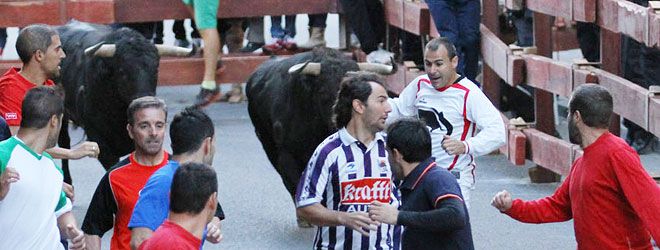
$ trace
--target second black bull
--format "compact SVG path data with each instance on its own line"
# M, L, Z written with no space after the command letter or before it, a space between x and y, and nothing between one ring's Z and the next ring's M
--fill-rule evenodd
M269 160L275 168L290 195L294 196L297 183L315 148L328 136L337 130L332 121L332 108L335 103L341 80L350 71L370 71L382 74L392 74L396 69L391 66L376 64L357 63L347 58L339 51L326 48L317 48L312 51L298 54L286 59L272 59L260 65L247 81L246 94L248 98L248 111L257 136L261 142Z
M98 159L107 170L123 156L134 150L133 141L129 138L126 128L127 120L126 111L131 101L142 96L153 96L156 92L159 62L160 56L186 56L193 51L171 46L155 46L140 34L128 28L114 30L108 26L72 21L65 25L57 28L66 57L61 64L61 77L55 81L57 85L63 86L65 93L65 120L70 119L75 125L83 127L89 141L97 142L100 150ZM59 146L66 148L71 147L67 124L65 122L60 133ZM72 183L68 168L68 162L62 161L66 183Z

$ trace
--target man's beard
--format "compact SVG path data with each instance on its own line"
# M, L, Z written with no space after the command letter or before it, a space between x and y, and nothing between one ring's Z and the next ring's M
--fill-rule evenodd
M571 143L576 144L582 146L582 140L581 135L574 120L572 115L570 115L569 118L568 124L569 140Z

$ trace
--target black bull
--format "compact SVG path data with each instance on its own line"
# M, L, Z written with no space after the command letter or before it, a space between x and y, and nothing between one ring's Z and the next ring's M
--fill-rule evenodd
M66 57L61 64L61 74L56 84L62 86L65 92L65 121L70 119L76 125L84 128L88 140L98 143L100 151L98 158L106 170L117 162L120 157L134 151L134 142L129 138L126 128L127 121L126 110L131 101L142 96L153 96L156 92L158 70L160 55L174 55L170 47L166 46L157 48L137 32L127 28L114 30L106 26L73 21L57 28ZM64 148L70 148L70 140L68 132L68 123L64 123L60 132L59 145ZM68 169L68 162L63 161L66 182L71 183L71 178Z
M258 67L248 80L246 88L246 94L248 98L248 111L257 136L261 142L269 160L281 177L286 188L293 198L296 186L303 171L315 148L328 136L337 130L332 121L332 107L335 103L341 80L348 71L356 71L367 68L347 58L338 51L325 48L317 48L310 52L301 53L283 60L269 60ZM303 67L289 74L289 69L295 65L299 66L307 62L311 62L306 68L310 68L314 63L317 68L320 63L320 72L308 74ZM375 66L380 73L392 73L395 69L381 66Z

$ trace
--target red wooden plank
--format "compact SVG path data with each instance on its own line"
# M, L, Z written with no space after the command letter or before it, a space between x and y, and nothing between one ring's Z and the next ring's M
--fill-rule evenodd
M531 10L536 12L545 14L557 17L563 17L569 20L572 20L572 14L571 9L572 1L562 0L526 0L526 7Z
M591 70L596 68L591 67L584 67L584 68L575 66L573 70L573 89L574 89L583 84L588 83L599 83L598 76Z
M588 22L594 22L596 19L596 0L573 0L573 20L577 21Z
M511 52L507 45L503 43L500 39L485 26L482 24L480 28L482 36L481 43L481 48L483 60L490 68L494 70L501 79L507 79L507 75L508 71L507 66L508 61L507 58L507 54Z
M405 80L405 68L402 64L398 64L398 69L396 73L391 75L386 76L386 81L385 85L387 89L397 94L400 94L401 92L409 82Z
M642 6L626 1L618 1L618 29L621 33L625 34L634 39L642 43L644 43L646 39L646 35L648 22L648 9Z
M202 81L204 67L202 58L175 58L167 57L161 59L159 69L158 84L161 86L166 86L188 84L197 84ZM218 73L216 81L219 83L240 83L245 82L256 67L269 58L269 56L231 56L221 58L224 68L224 73ZM5 72L11 67L22 67L21 61L0 61L0 74Z
M566 175L570 172L570 168L573 158L573 144L570 143L558 138L548 135L535 129L524 129L523 132L528 139L528 151L530 156L529 159L541 166L561 175Z
M615 33L619 32L619 13L618 9L619 7L618 3L621 1L613 0L599 0L597 3L597 24L602 27L610 31Z
M384 11L386 20L388 24L394 26L398 28L404 28L403 0L384 0Z
M508 55L507 60L507 75L506 82L510 85L515 87L519 84L524 83L524 79L526 72L526 67L524 59L520 56L512 55Z
M48 0L46 1L0 1L0 27L22 27L36 23L42 23L52 25L57 25L62 24L64 20L60 17L60 1L56 0Z
M652 11L650 14L649 12L648 34L648 38L646 42L647 46L651 47L656 46L660 47L660 14L656 14Z
M573 73L570 65L542 56L532 55L522 55L526 64L526 74L527 84L536 88L542 89L562 96L568 96L571 94L573 86L572 79L573 81Z
M68 0L66 3L66 14L67 20L74 19L81 21L87 22L107 24L114 23L115 21L115 0Z
M430 26L429 34L432 38L436 38L441 36L440 35L434 22L432 17L431 16L429 23L430 23L429 28Z
M521 131L517 129L508 129L508 158L511 163L515 165L521 166L525 164L526 154L527 154L526 147L527 136Z
M204 67L203 62L203 58L166 58L161 60L159 71L159 77L158 81L160 86L187 84L197 84L202 81ZM217 73L216 80L219 83L242 83L246 81L257 66L270 58L269 56L234 56L232 57L222 57L221 61L224 67L223 71Z
M404 19L403 24L403 29L411 33L418 35L424 35L429 34L430 20L430 15L428 7L426 3L404 1L403 6L403 15Z
M553 51L561 51L575 49L579 48L577 37L577 32L575 27L565 27L560 29L553 28L552 33L553 39Z
M657 95L650 98L649 99L649 132L650 132L657 136L660 136L660 96Z
M594 71L599 77L599 84L609 90L613 97L614 107L614 112L632 121L638 125L646 129L648 128L649 91L623 78L599 69L595 69Z
M6 71L13 67L19 68L23 66L22 65L21 61L17 60L3 60L5 61L0 61L0 75L4 74Z

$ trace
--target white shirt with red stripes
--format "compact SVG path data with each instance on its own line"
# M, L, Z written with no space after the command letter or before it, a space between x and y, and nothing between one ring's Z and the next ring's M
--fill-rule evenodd
M432 154L435 158L438 166L451 170L457 170L463 173L473 173L475 166L474 158L491 152L504 144L506 135L503 121L498 111L475 83L464 77L460 77L452 84L439 89L434 88L427 74L418 77L408 84L401 93L399 97L389 100L393 110L388 117L388 124L402 117L417 117L425 121L431 133L432 143ZM449 155L441 146L444 135L448 135L452 138L463 141L466 146L466 153L461 155ZM474 182L474 178L461 178L460 184L471 186Z

